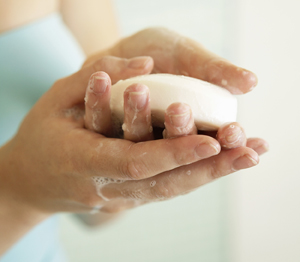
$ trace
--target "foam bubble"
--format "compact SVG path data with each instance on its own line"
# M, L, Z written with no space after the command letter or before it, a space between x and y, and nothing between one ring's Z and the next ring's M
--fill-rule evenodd
M97 106L98 102L98 100L96 100L96 101L92 107L93 108L95 108Z
M222 79L221 83L224 87L225 86L228 84L228 81L224 79Z
M100 209L101 209L102 205L98 205L94 207L93 208L90 212L90 214L94 214L99 213Z
M124 123L123 122L122 129L124 131L130 132L129 131L129 129L128 129L126 124Z
M76 120L78 120L82 118L83 118L83 117L85 113L83 109L77 106L74 106L74 107L67 109L63 110L62 112L63 116L67 118L72 117Z
M99 131L99 126L97 124L97 120L98 114L97 113L93 113L92 116L92 124L94 131Z
M150 187L154 187L156 185L156 181L154 180L150 182Z
M92 179L96 187L97 193L102 199L106 201L110 200L108 199L102 194L101 189L106 185L112 183L122 183L126 181L124 180L115 179L111 178L103 177L93 176Z

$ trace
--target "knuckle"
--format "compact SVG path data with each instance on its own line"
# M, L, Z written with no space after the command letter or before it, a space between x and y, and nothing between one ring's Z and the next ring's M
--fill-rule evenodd
M221 173L220 169L215 165L213 165L210 167L209 174L208 172L210 180L214 180L220 178L222 176Z
M83 204L88 207L92 209L92 208L101 204L102 203L102 199L95 193L93 193L89 192L89 193L83 195L81 200L79 201Z
M128 159L123 165L122 172L124 175L126 177L132 180L138 180L144 177L145 169L143 166L142 162L139 162L135 160L131 159Z
M94 183L90 179L86 180L85 178L84 182L82 182L80 183L81 187L81 190L79 191L77 190L73 192L75 193L74 197L78 202L91 209L97 206L98 206L102 205L104 200L103 199L98 193L98 190Z
M182 152L175 151L177 152L174 154L174 158L175 162L178 166L181 166L184 162L184 158L185 158L183 154L182 153Z
M157 200L163 200L173 198L176 194L175 190L174 192L174 188L172 184L173 183L167 182L163 182L165 183L159 183L154 187L153 188L153 197Z
M211 180L215 180L220 178L232 172L232 170L228 170L226 167L221 165L214 162L212 165L210 165L208 174L210 179Z
M134 190L128 190L123 196L128 199L132 201L140 201L144 199L145 198L145 194L141 189L138 189Z
M194 156L189 153L184 152L180 150L176 150L175 154L174 155L174 160L177 165L180 166L187 164L189 164L193 162L195 158Z
M99 59L93 64L93 68L95 72L104 70L108 70L111 63L111 61L113 57L111 56L104 56Z

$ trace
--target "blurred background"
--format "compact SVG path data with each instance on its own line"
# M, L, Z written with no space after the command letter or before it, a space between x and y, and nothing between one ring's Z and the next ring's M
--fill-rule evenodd
M89 228L83 225L73 216L63 215L61 219L61 231L62 241L72 262L87 261L160 262L194 262L198 261L209 262L280 262L284 261L295 262L300 261L300 173L298 169L299 158L300 108L299 103L300 91L298 82L300 54L299 17L300 2L296 0L279 1L245 0L187 0L183 1L175 0L114 0L117 15L119 19L122 36L126 36L144 28L154 26L164 26L190 37L204 44L207 48L231 61L256 73L259 79L259 85L249 94L239 98L239 122L244 126L249 137L257 136L267 139L270 144L270 152L262 157L260 163L257 167L242 171L205 186L192 193L166 202L151 204L126 212L113 221L98 228Z

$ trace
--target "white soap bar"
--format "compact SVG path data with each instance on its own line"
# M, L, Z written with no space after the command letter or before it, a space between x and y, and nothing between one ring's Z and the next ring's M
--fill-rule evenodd
M118 121L122 123L124 114L123 107L124 103L123 98L123 93L127 87L134 83L138 83L145 84L150 89L151 108L152 122L154 126L164 127L164 115L165 111L170 104L177 102L185 103L191 106L196 125L199 130L204 130L208 131L212 130L216 130L223 124L227 122L232 122L236 121L237 107L237 100L230 92L220 87L201 80L189 77L166 74L150 74L131 78L126 80L122 80L113 85L111 91L111 107L114 118Z

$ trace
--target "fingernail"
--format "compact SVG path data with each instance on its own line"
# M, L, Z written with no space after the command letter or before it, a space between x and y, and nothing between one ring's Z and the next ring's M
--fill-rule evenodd
M261 155L269 151L269 145L267 144L263 144L261 145L251 149L255 150L259 155Z
M202 158L204 158L215 155L219 153L220 149L215 146L214 144L205 143L197 146L195 150L198 156Z
M148 57L146 58L144 57L136 57L138 58L133 58L129 60L129 62L127 66L130 68L135 69L141 69L146 67L146 65L152 60Z
M108 85L108 80L104 77L98 76L94 76L94 80L90 87L93 92L97 94L101 94L105 92Z
M170 120L171 124L175 127L181 128L186 126L188 123L191 117L191 110L189 105L182 103L176 103L176 105L171 107L167 108L166 113Z
M188 124L190 117L190 113L188 110L188 112L181 114L173 115L169 115L170 120L173 126L176 127L184 127Z
M227 143L232 144L236 142L241 138L242 132L241 128L239 126L231 125L229 126L230 130L230 135L225 136L225 139Z
M143 91L139 92L130 92L129 95L128 102L132 109L136 111L140 111L141 110L145 107L147 100L147 92Z
M258 80L257 76L252 72L243 68L238 68L236 69L237 71L242 73L242 77L246 80L249 86L249 90L247 91L251 91L252 90L257 86Z
M258 156L255 158L252 157L248 154L247 154L240 157L234 161L232 166L235 171L243 169L252 167L258 164L259 160Z

